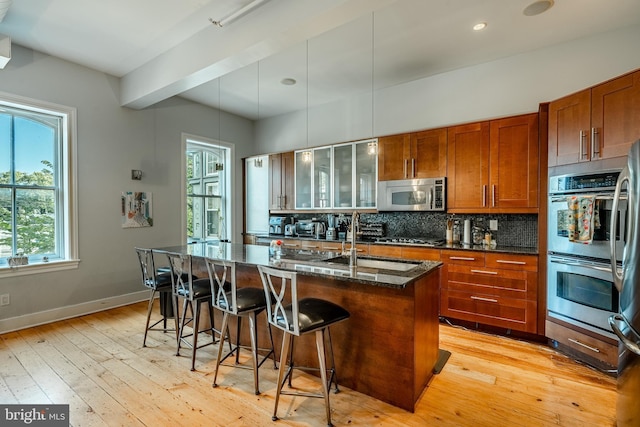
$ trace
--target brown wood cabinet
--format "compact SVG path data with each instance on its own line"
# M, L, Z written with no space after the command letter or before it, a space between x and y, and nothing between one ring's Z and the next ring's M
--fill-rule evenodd
M434 177L441 177L446 175L447 155L447 130L443 128L389 136L378 138L378 180L414 179Z
M535 113L490 121L469 124L448 128L448 165L447 206L449 212L460 213L536 213L538 209L539 155L538 126L538 115Z
M537 333L537 305L538 257L533 255L524 255L470 251L442 250L441 255L445 266L441 283L441 307L440 314L443 316L531 333Z
M294 209L294 152L287 152L285 153L273 154L269 155L269 209L272 211L285 210L290 210Z
M549 167L623 156L627 155L630 145L640 137L640 71L636 71L551 102L549 106L549 152L548 161Z

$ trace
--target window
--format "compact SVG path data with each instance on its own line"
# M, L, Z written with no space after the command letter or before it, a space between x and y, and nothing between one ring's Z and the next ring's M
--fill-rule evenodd
M74 200L72 180L72 162L75 154L71 143L75 116L75 109L47 104L0 94L0 270L9 267L15 256L26 257L29 266L40 265L40 270L59 269L62 261L77 261L77 251ZM21 274L26 273L21 267ZM31 268L31 273L38 269Z
M185 144L186 170L185 178L186 184L186 233L188 241L221 240L229 240L231 225L230 216L231 204L229 198L231 183L231 167L232 147L210 141L204 138L184 137Z

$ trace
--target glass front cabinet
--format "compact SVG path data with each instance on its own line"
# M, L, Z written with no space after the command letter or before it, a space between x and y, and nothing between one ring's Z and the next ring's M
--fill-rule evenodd
M295 152L295 205L296 209L337 209L376 208L377 172L377 139L369 140L323 147Z

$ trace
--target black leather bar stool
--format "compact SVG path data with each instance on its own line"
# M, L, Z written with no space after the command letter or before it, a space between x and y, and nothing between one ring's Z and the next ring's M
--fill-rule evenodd
M310 397L322 397L325 401L327 425L332 427L330 410L329 391L331 383L335 383L335 393L339 392L329 326L349 318L351 314L339 305L325 300L314 298L305 298L298 300L297 293L297 273L264 266L258 266L266 298L272 301L274 305L267 305L267 314L269 323L283 331L283 339L278 376L274 410L272 420L278 420L277 411L280 394L300 395ZM281 390L288 379L291 386L291 376L293 368L308 370L309 368L294 366L292 354L293 338L305 334L314 332L318 357L320 375L322 382L322 394L312 394ZM331 367L327 370L325 347L324 342L325 330L327 331L331 361ZM286 367L285 360L290 360ZM331 373L327 379L327 372ZM285 303L290 299L290 304Z
M156 269L154 256L155 254L152 249L142 248L135 248L140 264L142 276L142 282L150 291L145 330L143 341L143 347L146 347L146 339L149 330L160 330L166 333L174 330L177 340L178 332L178 322L176 312L175 298L173 296L171 274L169 268ZM162 318L150 325L153 306L157 293L160 297L160 309ZM174 318L174 329L167 328L167 318ZM155 328L160 322L164 323L162 328Z
M255 394L260 394L258 369L274 352L273 339L271 331L271 325L267 323L271 343L271 347L267 349L260 349L258 345L257 327L257 315L266 309L264 289L245 287L238 288L236 282L236 262L205 258L210 281L213 307L223 312L223 319L221 328L222 334L220 339L216 361L216 365L213 383L213 387L217 387L217 380L220 364L229 357L235 354L235 367L253 369ZM240 351L244 346L240 345L241 322L246 317L249 321L252 361L251 366L241 365L239 359ZM228 338L228 324L231 316L235 316L237 320L236 342L234 346L230 346L230 351L223 357L223 349L226 334ZM267 352L260 361L259 358L261 350ZM274 368L276 367L274 356Z
M167 252L171 272L173 293L176 298L183 298L183 304L179 326L176 355L179 356L182 343L192 347L192 358L191 371L195 370L195 363L196 351L200 348L216 343L216 334L221 335L214 327L211 290L208 278L200 279L193 275L192 256L185 254ZM207 307L210 324L208 328L200 329L200 319L201 308L203 304ZM211 340L198 346L198 337L202 332L211 334ZM192 317L188 318L186 313L189 307ZM191 323L191 331L184 330ZM189 336L193 337L191 342L186 341Z

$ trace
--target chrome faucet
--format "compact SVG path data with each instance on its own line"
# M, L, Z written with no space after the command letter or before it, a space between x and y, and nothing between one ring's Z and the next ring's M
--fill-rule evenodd
M351 244L349 266L351 268L357 268L357 257L356 240L356 236L357 232L356 231L359 227L359 216L358 212L354 210L352 215L351 226Z

